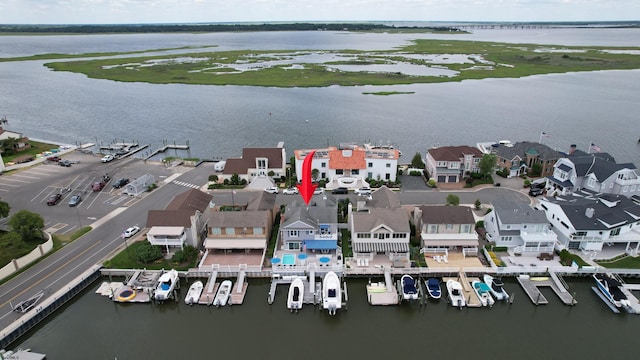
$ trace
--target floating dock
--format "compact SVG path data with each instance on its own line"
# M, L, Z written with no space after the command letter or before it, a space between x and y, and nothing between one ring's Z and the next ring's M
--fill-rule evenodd
M466 302L466 307L482 307L482 304L476 293L473 289L471 285L471 281L475 280L478 278L468 279L465 272L460 272L458 281L461 283Z
M569 293L565 282L553 272L549 272L550 277L530 277L527 275L519 275L517 279L529 297L535 305L539 305L548 304L548 301L540 291L538 287L550 287L565 305L575 305L577 302L572 294Z
M397 305L399 302L399 295L394 287L390 272L387 270L384 275L385 275L385 282L377 282L373 283L371 282L366 286L367 296L368 301L370 305Z

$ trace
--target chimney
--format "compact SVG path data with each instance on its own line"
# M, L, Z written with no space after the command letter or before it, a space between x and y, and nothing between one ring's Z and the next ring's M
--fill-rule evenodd
M587 208L585 211L585 216L589 218L592 218L594 214L594 208Z
M576 151L577 147L577 145L576 144L572 144L570 145L569 154L575 153L574 152Z

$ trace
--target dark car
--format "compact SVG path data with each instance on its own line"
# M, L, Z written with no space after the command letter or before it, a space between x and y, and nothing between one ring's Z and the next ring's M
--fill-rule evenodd
M546 185L543 181L543 183L533 183L530 185L529 194L530 195L535 197L536 196L541 195L543 194L545 190Z
M47 157L47 161L52 162L57 162L61 160L61 158L57 156L49 156L51 157Z
M69 167L73 164L68 160L60 160L59 162L58 160L58 165L65 167Z
M334 194L348 194L348 188L344 187L338 187L340 188L333 189L332 192Z
M69 206L72 207L77 206L82 200L80 195L74 195L70 198L69 202Z
M112 184L113 188L120 188L124 186L129 183L129 179L125 178L122 178L117 180Z
M58 193L48 196L50 197L47 200L47 205L51 206L55 205L62 199L62 195Z

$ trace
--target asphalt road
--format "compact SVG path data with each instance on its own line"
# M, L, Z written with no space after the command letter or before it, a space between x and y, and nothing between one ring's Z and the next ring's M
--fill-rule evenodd
M100 225L82 237L72 242L0 286L0 327L4 328L14 321L18 320L22 314L12 311L11 305L27 299L42 290L47 296L62 288L73 279L88 269L110 257L112 253L122 250L126 244L121 236L123 230L136 224L144 229L148 210L165 208L175 195L206 184L208 176L214 173L213 164L206 163L196 168L167 168L161 165L146 164L138 159L117 160L103 165L97 157L79 153L74 153L64 158L80 162L68 168L55 165L41 165L12 174L4 175L0 178L0 196L11 205L12 209L27 209L41 214L45 219L47 228L56 232L67 232L99 221ZM160 186L155 190L137 199L120 194L109 185L101 192L95 193L87 191L87 185L106 172L114 179L121 177L133 178L151 172ZM487 204L500 195L512 198L516 201L529 201L528 195L506 188L485 188L480 190L455 192L460 198L462 204L472 204L477 198ZM402 205L437 204L446 204L446 196L451 192L427 190L410 190L398 192ZM251 192L238 191L234 196L230 190L212 190L214 204L246 203L254 196ZM59 191L67 186L72 188L57 206L46 206L46 199L52 193ZM71 209L67 204L69 196L80 192L85 196L81 205ZM277 205L291 203L299 196L278 194ZM357 198L356 194L336 195L340 198L348 197L354 202ZM169 184L162 181L171 178Z

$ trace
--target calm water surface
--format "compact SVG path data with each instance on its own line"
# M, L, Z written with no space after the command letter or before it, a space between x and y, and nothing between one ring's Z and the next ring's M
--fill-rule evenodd
M348 309L333 317L315 307L306 306L297 314L291 314L286 308L286 286L279 287L274 305L267 304L268 282L251 280L244 304L219 309L205 306L186 306L182 302L158 305L144 304L118 304L92 292L99 286L98 281L69 306L53 315L49 321L15 344L47 353L49 359L194 359L207 358L246 359L250 358L271 359L288 358L325 359L329 356L341 358L374 359L409 357L452 359L470 358L487 359L511 358L524 359L574 359L619 358L637 351L635 340L640 329L640 315L613 314L591 290L592 280L579 279L568 281L579 304L572 307L563 305L551 290L543 292L551 303L535 307L514 279L506 279L505 288L516 297L513 304L498 303L492 308L454 308L443 302L429 302L423 307L416 303L385 307L372 307L366 302L365 279L349 279L348 283L349 297ZM183 283L181 298L189 287Z

